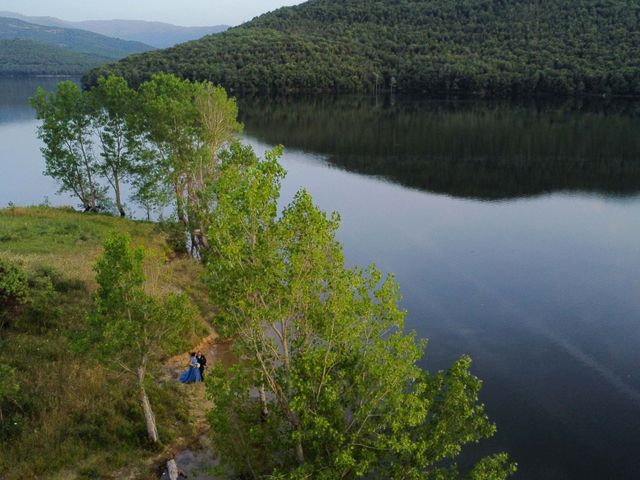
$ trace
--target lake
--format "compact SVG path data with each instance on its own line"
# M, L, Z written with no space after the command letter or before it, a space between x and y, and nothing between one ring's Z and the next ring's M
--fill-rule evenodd
M467 457L504 449L520 464L516 479L636 479L640 466L640 106L626 102L587 101L562 104L501 103L348 97L338 99L240 100L245 139L259 151L281 143L287 147L283 163L289 174L283 187L283 203L304 185L323 209L342 213L340 234L349 264L377 264L384 272L395 272L404 296L408 327L430 340L423 366L432 370L446 368L458 355L469 354L474 359L473 372L485 381L481 397L499 430L494 439L472 448ZM26 100L38 83L53 89L55 79L38 80L0 80L0 204L40 204L46 196L53 205L74 203L70 198L55 196L56 184L40 175L44 167L35 133L36 123Z

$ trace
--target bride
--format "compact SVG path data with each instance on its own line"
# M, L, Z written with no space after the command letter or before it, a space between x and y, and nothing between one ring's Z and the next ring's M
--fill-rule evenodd
M195 352L190 352L190 361L188 369L180 375L179 380L182 383L198 383L202 381L202 380L199 368L200 366L196 358Z

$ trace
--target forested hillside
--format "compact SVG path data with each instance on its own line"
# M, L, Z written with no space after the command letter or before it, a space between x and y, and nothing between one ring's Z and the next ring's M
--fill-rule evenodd
M31 40L18 39L16 40L0 40L0 75L80 75L90 69L106 61L105 57L97 57L71 51L55 46Z
M454 94L473 93L489 96L507 96L593 94L640 95L640 3L634 0L553 0L547 1L505 0L311 0L301 5L280 9L226 32L164 50L129 57L116 64L93 70L84 80L92 85L100 75L115 71L137 84L159 71L169 71L191 79L208 79L238 91L280 93L307 91L350 92L384 89L397 91Z
M118 59L133 53L137 53L150 50L153 48L140 42L134 42L117 39L82 30L37 25L12 18L0 17L0 40L30 40L63 48L73 52L92 55L106 59Z

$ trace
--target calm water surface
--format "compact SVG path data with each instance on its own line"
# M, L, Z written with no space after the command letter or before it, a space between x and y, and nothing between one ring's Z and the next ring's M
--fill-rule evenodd
M640 471L640 132L640 110L628 104L550 106L485 104L476 102L379 101L351 98L336 101L240 102L247 140L261 151L280 142L288 147L283 162L289 173L283 189L283 201L288 201L299 187L306 186L322 209L340 211L343 221L340 233L349 263L375 263L384 271L395 272L403 290L408 326L430 340L424 367L431 369L445 368L460 354L470 354L474 360L473 372L484 380L482 399L499 430L495 438L472 451L470 457L489 451L507 450L520 466L519 479L637 479ZM0 203L34 204L48 196L52 204L69 204L71 200L55 196L55 185L40 174L43 169L33 116L25 100L39 82L0 81Z

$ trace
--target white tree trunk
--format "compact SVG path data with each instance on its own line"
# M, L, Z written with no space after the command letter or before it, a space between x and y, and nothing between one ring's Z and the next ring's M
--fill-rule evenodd
M142 406L146 424L148 435L151 441L155 443L159 443L159 437L156 424L155 416L153 412L144 386L145 372L145 366L138 367L138 379Z
M172 459L167 462L167 470L168 476L170 480L178 480L179 476L179 472L175 459Z
M303 447L300 441L298 441L296 445L296 457L299 464L301 465L305 463Z
M265 419L269 414L268 406L267 402L264 384L260 384L259 389L259 396L262 406L262 413Z

